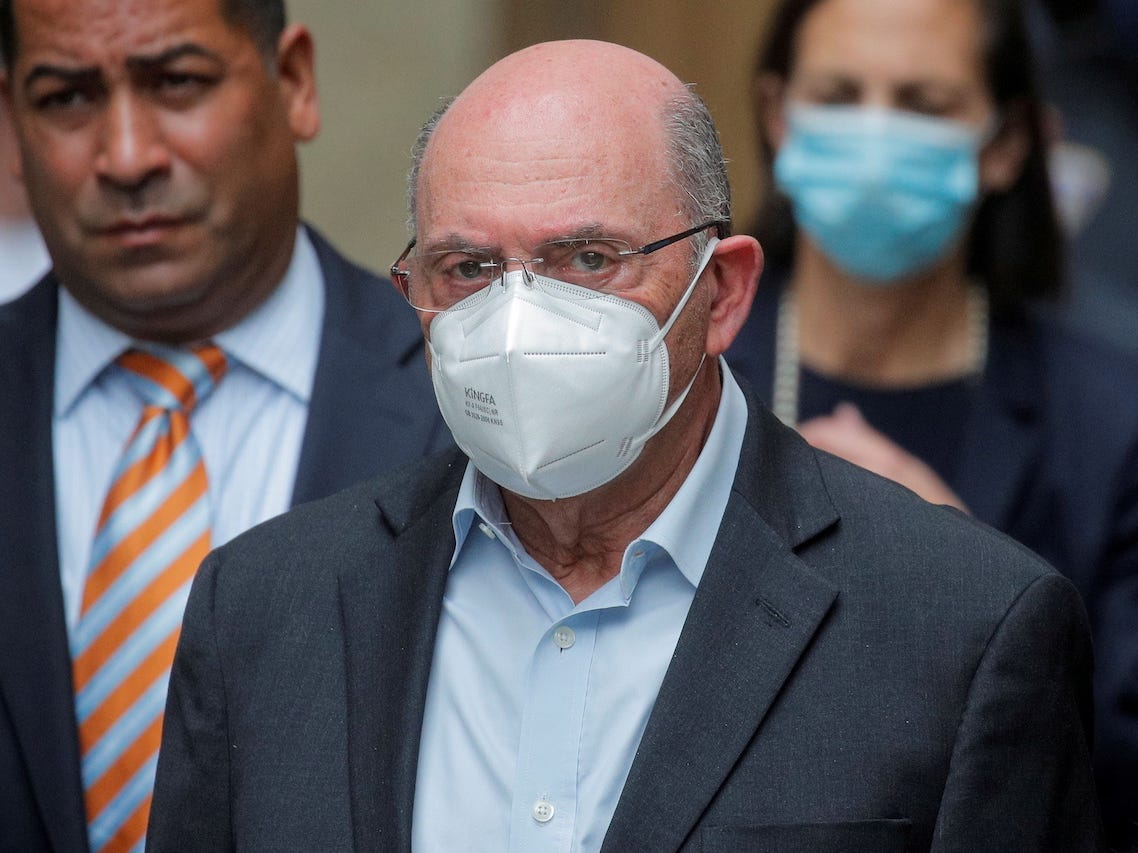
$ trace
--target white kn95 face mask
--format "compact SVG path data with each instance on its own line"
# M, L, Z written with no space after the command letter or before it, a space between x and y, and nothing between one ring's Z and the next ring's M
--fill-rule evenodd
M718 241L712 237L700 260L696 273L662 329L650 311L636 302L517 269L435 318L430 325L429 349L434 390L443 416L457 443L481 473L509 491L529 498L551 500L583 494L616 478L634 462L646 441L665 426L686 397L700 368L666 412L670 372L665 336L686 305Z

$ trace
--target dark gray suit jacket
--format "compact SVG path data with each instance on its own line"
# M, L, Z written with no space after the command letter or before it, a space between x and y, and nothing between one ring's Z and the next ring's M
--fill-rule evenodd
M1088 753L1091 655L1085 613L1071 584L1018 544L952 510L927 505L900 487L810 448L751 399L745 446L723 523L606 837L604 851L982 851L1085 851L1097 849L1099 829ZM152 851L243 850L399 851L409 849L419 739L435 634L453 543L451 515L465 460L457 451L398 476L370 482L267 523L210 555L195 581L173 673L149 839Z
M1109 834L1120 848L1138 850L1138 364L1089 338L1071 333L1045 316L1024 315L997 320L992 326L988 364L975 393L958 450L957 468L947 481L976 517L1022 542L1069 577L1082 594L1089 613L1095 648L1097 782ZM768 399L772 387L776 315L785 275L778 269L766 271L748 319L727 355L733 370L752 384L762 399Z
M0 852L5 853L84 853L87 845L68 649L59 574L55 520L52 412L58 286L51 274L24 297L0 308ZM326 281L326 308L316 374L293 498L294 504L324 496L450 442L439 415L423 360L421 333L412 312L389 283L351 264L314 232L310 232Z

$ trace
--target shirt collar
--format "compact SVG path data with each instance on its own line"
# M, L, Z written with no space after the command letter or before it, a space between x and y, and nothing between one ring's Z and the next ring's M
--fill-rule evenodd
M642 535L627 546L622 564L621 583L625 598L630 597L641 572L648 561L630 559L638 551L650 552L653 546L667 553L683 576L695 587L699 585L726 509L737 468L746 426L746 402L725 361L720 358L721 395L714 423L694 466L670 502Z
M109 364L131 345L131 338L94 316L75 299L65 287L59 287L59 308L56 347L56 376L54 394L54 413L57 418L65 415Z
M523 550L517 541L507 516L499 487L479 472L469 460L460 487L452 517L452 522L456 544L451 563L452 569L468 535L476 528L498 540L516 555Z
M235 326L215 335L214 340L228 355L283 388L305 404L309 401L317 364L325 306L323 275L315 250L305 230L301 227L298 231L292 258L282 282L262 304Z
M746 426L746 401L724 360L720 358L722 392L713 426L692 470L670 502L642 535L628 545L625 551L620 576L621 591L626 601L630 599L641 573L650 560L636 558L638 552L664 551L692 587L698 587L725 511L734 480ZM456 546L451 563L452 567L467 537L476 526L486 525L505 546L516 553L522 548L509 526L499 488L468 462L452 517Z
M317 363L324 310L324 287L322 271L313 246L305 230L299 227L290 264L280 284L264 302L235 326L216 335L213 340L228 356L273 382L305 403L309 400ZM57 342L57 374L54 397L54 412L57 417L66 414L108 365L132 345L132 339L90 313L62 286L59 290L59 312Z

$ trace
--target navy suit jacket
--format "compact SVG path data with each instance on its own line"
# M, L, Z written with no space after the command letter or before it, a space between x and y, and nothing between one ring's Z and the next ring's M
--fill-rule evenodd
M1099 786L1110 837L1120 848L1138 847L1138 367L1125 355L1071 332L1041 316L995 322L990 338L988 363L966 425L956 475L949 484L975 516L1035 550L1074 582L1087 603L1095 641L1097 726L1096 739ZM776 317L781 283L778 273L765 275L749 318L727 355L734 371L750 382L762 399L769 402L773 379Z
M52 438L52 410L58 286L51 273L26 295L0 309L0 852L5 853L81 853L88 850L73 703L71 673L57 555ZM292 500L294 504L316 499L449 443L449 435L439 415L424 362L421 334L413 313L388 282L348 262L317 234L309 231L326 280L326 307L314 384Z
M1090 718L1090 648L1084 610L1072 585L1022 546L953 510L925 504L903 488L807 446L750 398L746 438L724 518L603 844L605 853L750 850L795 853L921 851L1090 851L1098 849L1098 827L1087 741ZM213 552L195 578L173 671L148 840L152 853L241 850L409 851L420 734L439 614L454 545L452 513L466 459L455 450L391 477L369 482L269 521Z

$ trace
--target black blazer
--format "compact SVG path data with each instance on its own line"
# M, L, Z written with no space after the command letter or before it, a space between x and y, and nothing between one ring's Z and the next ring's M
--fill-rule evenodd
M1036 551L1073 581L1087 603L1095 642L1096 754L1104 813L1111 838L1121 847L1138 846L1138 366L1128 356L1066 330L1042 315L995 322L991 330L988 364L967 424L956 476L949 484L978 519L994 526ZM735 372L749 381L763 400L769 401L772 386L777 305L782 285L779 273L765 275L750 318L726 356Z
M953 510L928 505L900 487L811 448L752 399L740 465L716 541L607 834L604 851L905 851L1088 851L1097 849L1098 825L1087 745L1090 724L1090 648L1084 610L1072 585L1020 545ZM270 521L212 553L194 581L172 677L148 841L152 851L297 850L408 851L419 739L440 606L454 544L451 516L466 459L454 451L394 477L373 481Z
M25 296L0 308L0 851L15 853L87 851L87 843L68 647L57 556L51 428L58 286L50 274ZM317 367L292 503L313 500L450 442L438 412L423 359L421 332L411 310L388 282L348 262L317 234L309 230L326 280L326 308Z

